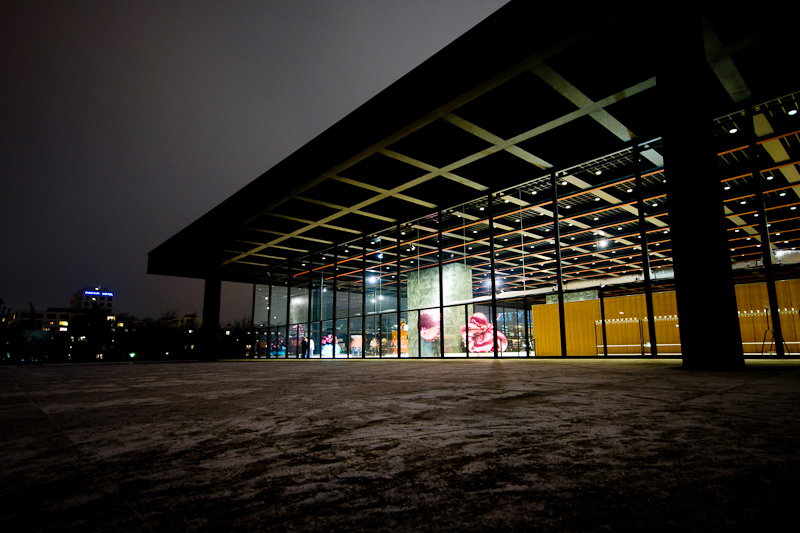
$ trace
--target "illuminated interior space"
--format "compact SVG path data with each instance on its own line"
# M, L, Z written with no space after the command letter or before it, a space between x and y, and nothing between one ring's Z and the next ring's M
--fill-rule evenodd
M206 279L206 313L217 311L221 280L253 283L254 357L409 357L680 356L706 366L734 367L748 355L797 355L800 302L798 275L800 176L796 168L800 151L799 85L782 64L793 37L788 31L763 32L756 22L728 12L685 13L667 7L655 28L648 4L628 3L571 13L564 7L532 7L526 2L512 2L150 254L149 272ZM527 22L535 9L553 21L533 33Z

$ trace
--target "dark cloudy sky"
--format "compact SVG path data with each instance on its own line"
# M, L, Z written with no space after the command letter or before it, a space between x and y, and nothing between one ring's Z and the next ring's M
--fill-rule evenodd
M0 297L9 308L68 306L70 294L85 286L104 285L116 292L115 310L153 318L174 307L179 313L202 312L202 281L146 275L147 253L499 8L507 0L292 0L230 1L134 0L59 1L6 0L0 3L0 141ZM222 320L232 320L250 313L251 286L224 283Z

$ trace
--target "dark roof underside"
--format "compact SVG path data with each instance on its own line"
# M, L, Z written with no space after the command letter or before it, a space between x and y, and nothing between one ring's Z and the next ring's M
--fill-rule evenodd
M671 35L650 3L607 3L577 12L573 4L544 7L538 2L512 2L318 137L150 253L149 273L201 278L221 265L223 281L266 282L269 274L314 251L355 240L408 221L530 181L532 189L554 170L565 171L577 193L605 185L603 195L575 195L570 215L584 214L584 229L608 227L635 215L635 209L616 209L617 217L587 215L623 202L632 162L629 152L632 139L649 143L643 153L647 170L661 170L659 111L665 107L655 79L661 63L669 54ZM751 189L745 179L750 163L743 138L729 133L733 126L745 126L740 110L758 103L761 169L771 168L767 204L775 209L788 209L800 202L800 178L795 164L800 156L799 119L787 112L798 107L794 36L783 26L753 26L757 22L726 4L728 11L705 10L705 38L708 86L714 91L707 117L716 129L721 179L726 185L726 213L732 227L748 233L748 206L736 200ZM651 180L650 189L657 196L664 172ZM800 231L800 225L794 217L783 232ZM690 93L701 80L686 80L685 90ZM781 17L771 17L769 24L781 24Z

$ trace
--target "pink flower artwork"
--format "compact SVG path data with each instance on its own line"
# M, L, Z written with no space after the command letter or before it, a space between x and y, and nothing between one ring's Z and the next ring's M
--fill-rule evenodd
M467 345L470 352L491 352L493 349L493 325L482 312L476 312L471 316L468 326L461 326L461 332L462 338ZM499 330L497 334L499 351L505 351L508 345L507 337Z
M440 334L440 318L438 310L425 310L420 312L420 336L425 340L431 342L437 339Z
M338 339L336 339L331 335L327 335L322 338L322 345L328 345L333 344L338 342Z

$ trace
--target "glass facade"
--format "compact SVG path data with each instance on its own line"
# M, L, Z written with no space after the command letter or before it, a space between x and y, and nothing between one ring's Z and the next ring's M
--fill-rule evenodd
M655 139L580 165L530 179L506 191L488 193L468 202L315 251L270 273L273 283L255 287L256 357L390 358L598 356L676 356L681 354L679 321L673 280L670 226L660 139ZM778 206L785 191L769 190L770 173L764 173L762 207L736 216L727 215L732 262L738 271L757 270L757 275L737 277L737 293L745 354L777 350L770 337L768 290L763 275L762 239L784 239L774 257L786 254L793 239L779 231L787 220L794 220L794 206L769 209L770 200ZM800 350L800 288L794 280L778 280L776 297L780 307L785 352ZM734 183L742 190L752 191L758 182L751 175ZM758 203L760 197L739 198L733 201ZM722 179L722 188L731 189L731 180Z

